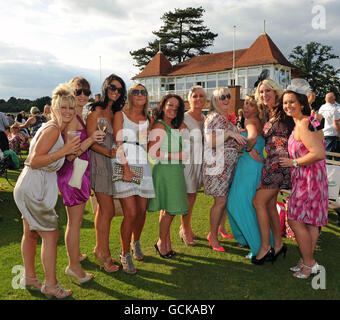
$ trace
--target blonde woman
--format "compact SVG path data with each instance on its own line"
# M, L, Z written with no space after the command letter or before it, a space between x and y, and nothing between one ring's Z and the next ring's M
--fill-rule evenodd
M52 119L40 128L31 142L29 153L23 170L19 177L14 190L14 199L22 215L24 232L21 245L22 254L25 271L24 276L21 280L21 285L26 288L38 289L48 297L64 298L71 295L71 290L65 290L58 282L56 278L56 265L58 234L58 225L57 216L54 208L58 197L57 176L56 172L62 167L66 155L75 153L79 151L80 143L78 136L64 144L61 133L65 127L75 117L75 101L70 88L67 84L62 84L55 89L52 96L52 106L51 111ZM39 235L42 239L41 255L45 276L45 281L42 285L35 273L35 260L37 241Z
M263 105L268 116L268 121L264 124L263 131L263 135L265 139L265 148L267 155L262 170L261 182L253 200L253 204L256 210L258 222L261 234L261 246L256 256L252 256L252 263L261 265L266 261L273 261L281 254L286 255L287 247L282 241L279 216L276 207L277 197L280 189L290 189L291 184L290 179L290 172L289 168L282 168L279 163L279 157L288 157L288 138L293 127L293 121L286 116L284 112L280 101L283 91L279 85L274 81L270 79L265 79L259 83L255 93L255 97L258 103ZM273 248L270 241L270 230L272 232L274 243Z
M261 174L264 158L263 152L265 142L262 136L263 124L261 120L263 116L260 107L257 103L254 96L246 96L243 108L245 131L241 134L248 138L247 144L238 160L237 167L228 198L227 209L230 225L235 238L241 245L250 247L250 253L246 256L250 258L257 255L261 245L261 237L257 220L256 212L252 204L252 200L255 195L256 191L261 179Z
M203 128L205 117L202 112L202 110L205 106L207 101L207 97L204 89L200 86L194 86L190 88L188 95L188 100L190 108L184 115L184 124L186 125L190 138L190 153L189 164L187 161L184 165L184 173L189 203L189 210L187 215L181 215L181 225L179 233L181 240L188 246L192 246L196 245L194 239L197 239L197 235L193 233L191 226L191 218L194 205L196 200L197 192L203 185L202 167L203 147Z
M243 137L238 131L236 125L233 121L231 105L231 95L228 88L219 88L214 91L210 101L210 112L207 117L204 124L204 135L205 141L204 145L203 168L203 178L205 193L214 197L214 203L210 211L210 232L207 238L213 250L224 252L226 251L220 244L218 240L218 229L225 211L229 190L237 163L239 148L245 145L247 138Z
M116 112L114 119L114 134L117 146L121 152L118 151L117 159L113 159L113 165L117 165L122 164L124 172L122 181L118 181L114 182L114 198L119 198L123 211L124 218L121 225L121 244L122 248L121 257L121 261L124 271L129 274L136 274L136 269L131 259L130 250L130 246L132 248L133 256L136 260L143 260L144 256L139 242L145 221L148 199L155 197L150 166L147 159L147 135L150 124L148 113L148 93L146 89L143 85L136 83L128 90L128 107L123 111ZM140 183L132 182L133 174L130 169L130 166L135 166L143 168L143 175Z
M73 277L81 283L84 283L92 279L93 275L85 273L81 267L80 262L86 259L87 255L80 252L80 230L86 203L89 198L91 193L90 174L91 164L88 150L90 146L97 142L101 142L105 136L104 132L97 130L93 132L92 136L87 137L86 127L82 119L82 113L84 105L88 102L89 97L91 93L90 86L87 80L81 77L75 77L68 82L71 87L74 98L76 102L76 116L67 125L62 135L65 141L69 140L68 131L75 131L79 133L81 143L80 148L77 154L67 156L62 167L57 173L58 181L58 185L66 209L68 220L65 235L65 242L69 259L69 264L66 268L65 272L69 277ZM88 162L86 170L82 178L81 187L77 188L69 185L69 182L74 171L74 161L77 157Z

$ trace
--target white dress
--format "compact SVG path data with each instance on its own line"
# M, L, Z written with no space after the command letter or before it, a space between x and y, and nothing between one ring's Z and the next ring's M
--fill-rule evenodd
M64 157L44 167L37 169L31 169L29 165L29 158L34 149L41 132L46 128L52 125L57 126L53 123L44 123L38 130L31 142L28 157L25 162L25 166L19 177L13 192L15 202L24 219L29 223L30 230L41 231L52 231L56 230L58 226L57 215L54 209L57 201L58 195L57 176L56 172L61 168L64 162ZM52 153L63 147L64 142L60 134L55 144L48 153Z
M114 186L114 198L124 198L135 195L146 198L154 198L155 196L152 175L150 166L148 162L147 153L143 146L136 144L138 143L137 132L143 129L147 129L149 125L149 121L147 120L138 124L132 121L122 112L124 120L123 123L123 135L124 141L123 146L126 158L129 165L143 167L143 177L140 184L132 183L134 182L117 181L113 182ZM119 161L116 158L112 160L112 166Z

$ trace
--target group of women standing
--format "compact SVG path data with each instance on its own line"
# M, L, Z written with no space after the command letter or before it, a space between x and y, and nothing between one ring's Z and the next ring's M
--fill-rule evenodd
M296 277L305 278L317 271L318 265L312 257L318 235L316 227L327 224L327 179L325 169L322 131L308 132L308 118L305 114L304 101L295 91L284 91L272 80L264 80L257 87L255 96L248 96L244 103L245 129L240 134L231 107L231 96L228 88L217 88L210 98L210 113L204 117L202 110L208 101L203 87L193 86L188 93L189 110L185 112L184 101L179 95L167 94L149 117L148 91L142 84L134 84L127 93L124 81L113 73L103 82L101 99L92 105L85 124L82 117L83 108L88 102L91 92L89 83L83 78L77 77L56 88L52 96L51 120L42 126L32 140L29 155L14 191L15 200L23 217L24 231L22 242L22 254L26 272L21 282L24 287L38 289L49 297L63 298L72 294L57 282L55 269L58 234L56 214L54 210L58 194L57 184L62 195L68 218L65 240L69 261L64 273L84 284L94 277L82 269L80 262L88 257L80 251L79 236L85 205L93 189L98 205L95 215L96 245L93 253L101 267L107 272L116 272L119 268L110 252L109 240L111 220L115 214L115 199L119 199L124 217L121 226L121 246L120 261L125 272L129 274L137 273L130 252L137 261L144 258L140 238L146 218L146 211L160 211L159 224L159 237L154 246L161 258L169 259L176 255L171 243L170 228L175 215L181 215L180 237L187 246L194 246L198 237L191 228L191 219L197 193L204 185L204 194L213 196L214 201L210 213L210 231L207 238L213 250L225 252L218 240L218 233L226 237L225 223L228 212L231 228L236 240L242 245L250 247L249 257L254 264L262 264L266 261L274 261L282 253L286 255L287 247L281 240L279 217L276 208L276 199L280 189L289 189L292 182L293 190L289 203L288 217L298 242L302 258L293 270ZM43 239L42 258L45 274L44 285L35 276L34 259L38 235ZM77 173L76 158L86 164L82 173L80 186L70 185L70 181ZM304 203L299 199L301 190L308 187ZM72 136L72 132L80 133L77 138Z

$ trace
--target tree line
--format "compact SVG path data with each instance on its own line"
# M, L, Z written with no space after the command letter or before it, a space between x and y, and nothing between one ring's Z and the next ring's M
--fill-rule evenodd
M0 99L0 111L5 113L9 112L10 113L14 113L19 112L23 110L27 113L29 113L31 107L34 106L38 107L41 112L43 112L44 106L51 103L51 99L49 96L45 96L32 101L33 100L18 98L12 97L6 101L4 99Z

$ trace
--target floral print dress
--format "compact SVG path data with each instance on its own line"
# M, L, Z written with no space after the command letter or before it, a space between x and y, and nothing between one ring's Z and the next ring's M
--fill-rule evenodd
M265 139L265 148L266 156L262 170L261 182L258 189L290 189L291 185L290 168L282 168L279 163L279 158L288 158L288 141L289 135L288 130L285 124L276 119L272 118L264 125L263 132L263 136Z
M328 184L325 158L312 164L305 166L293 167L291 168L292 190L289 200L287 213L288 219L298 221L316 226L323 226L327 225L328 219ZM291 158L296 159L301 157L309 152L302 142L294 140L294 131L290 137L288 143L289 154Z
M234 176L238 158L238 143L233 139L229 139L217 148L211 148L205 140L204 143L203 168L203 177L204 191L206 195L211 195L215 197L227 197ZM216 112L212 112L207 117L204 124L204 133L205 135L216 131L216 136L229 130L236 132L238 132L237 127L230 121L226 121L224 117ZM222 134L221 137L223 139Z

